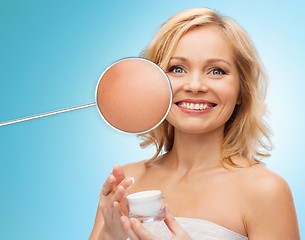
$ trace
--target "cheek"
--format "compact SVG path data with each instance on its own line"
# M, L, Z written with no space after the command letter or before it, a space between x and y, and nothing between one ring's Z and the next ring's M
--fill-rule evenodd
M169 113L168 114L166 118L166 119L169 123L173 125L173 124L175 121L176 117L174 112L173 109L176 105L174 104L173 103Z
M184 85L186 80L183 77L177 78L168 75L168 77L170 80L172 88L173 96L175 96L175 95L178 91L182 89L183 85Z
M239 92L239 82L235 81L237 80L231 80L233 81L228 81L218 85L220 86L215 86L215 92L217 92L221 101L224 103L228 104L232 105L231 104L235 106L238 102Z
M228 87L227 91L223 92L223 100L225 103L224 102L223 113L223 121L224 123L228 121L231 117L237 104L238 104L239 88L231 88L233 87L229 88Z

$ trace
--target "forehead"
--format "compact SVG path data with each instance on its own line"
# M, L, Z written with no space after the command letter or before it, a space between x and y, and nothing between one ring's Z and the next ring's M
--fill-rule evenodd
M173 56L182 56L189 59L200 60L204 60L208 58L222 58L233 62L233 52L227 40L224 35L218 27L210 25L206 25L208 26L203 26L192 29L185 33L178 42L177 46L174 52Z

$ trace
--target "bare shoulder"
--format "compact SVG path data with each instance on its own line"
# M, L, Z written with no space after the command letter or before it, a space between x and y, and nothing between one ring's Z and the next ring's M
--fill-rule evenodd
M245 204L255 207L261 208L265 205L269 205L280 204L281 200L285 199L286 203L290 201L293 205L293 201L291 191L289 186L285 179L276 173L272 171L267 168L262 164L256 164L255 166L243 168L237 171L236 170L235 178L237 182L236 186L239 188L239 192L243 197Z
M264 194L276 194L283 191L286 192L290 192L290 189L286 181L281 176L277 174L265 167L264 163L259 163L249 167L237 168L233 168L232 174L237 182L237 186L241 188L246 195L247 193L251 195L252 192ZM233 161L239 165L247 166L248 162L244 157L238 157L234 156Z
M244 186L247 190L246 192L250 194L254 191L257 193L272 195L276 195L282 193L282 192L286 193L290 192L290 189L288 184L283 177L268 169L262 164L258 164L251 167L246 168L239 172L243 180L243 184Z
M127 164L122 166L124 170L126 177L131 177L138 178L142 175L143 175L146 169L145 160L144 160L136 162Z
M144 160L123 165L123 168L126 176L129 177L133 177L136 179L140 179L140 178L145 176L146 173L150 170L156 169L160 169L161 168L161 164L163 161L164 157L166 154L159 156L158 158L153 161L153 163L147 164L147 161L149 160Z
M289 185L282 177L268 169L262 165L258 164L243 170L239 172L240 176L243 181L239 184L243 198L243 203L242 210L247 230L252 239L299 239L299 233L296 213L292 194Z

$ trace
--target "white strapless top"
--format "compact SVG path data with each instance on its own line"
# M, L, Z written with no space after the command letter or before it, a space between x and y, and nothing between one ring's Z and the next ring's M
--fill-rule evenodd
M226 228L211 222L204 220L200 219L188 218L176 217L176 219L183 229L187 231L190 236L192 240L247 240L248 238L240 234L230 230ZM163 221L160 222L156 221L157 222L145 223L142 225L147 229L156 236L163 240L171 240L172 236L171 232Z

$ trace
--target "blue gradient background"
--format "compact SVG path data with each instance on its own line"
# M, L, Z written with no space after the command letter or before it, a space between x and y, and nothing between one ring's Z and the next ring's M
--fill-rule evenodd
M270 113L268 120L274 132L273 141L275 148L271 156L266 162L268 167L285 178L293 192L302 236L305 237L305 195L304 191L305 179L303 171L305 166L303 154L304 147L305 85L304 69L305 35L303 28L305 21L305 1L227 1L223 0L197 1L105 1L12 0L8 1L0 0L0 122L79 105L94 102L95 86L100 75L108 65L120 58L137 55L150 41L161 24L172 15L186 8L201 7L209 7L233 18L245 28L254 42L270 78L269 92L267 100ZM155 152L153 148L142 150L136 137L117 132L104 123L95 107L84 109L7 126L0 127L0 182L1 186L0 209L0 239L58 239L88 239L92 228L98 202L98 194L104 181L115 163L124 164L150 157Z

